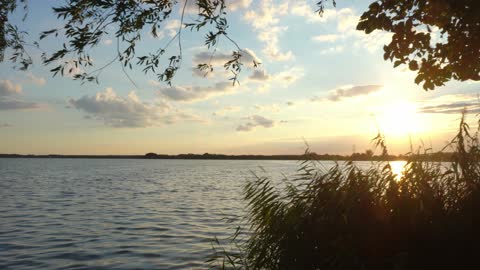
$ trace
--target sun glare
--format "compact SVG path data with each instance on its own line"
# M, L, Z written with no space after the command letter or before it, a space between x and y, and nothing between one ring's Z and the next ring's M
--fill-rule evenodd
M395 176L395 179L397 182L400 181L403 175L405 170L405 165L408 163L405 161L391 161L389 163L391 167L392 172Z
M387 136L400 136L407 135L418 132L420 126L418 120L418 116L416 113L416 108L414 104L407 102L396 102L388 105L382 108L381 112L377 115L377 119L380 130Z

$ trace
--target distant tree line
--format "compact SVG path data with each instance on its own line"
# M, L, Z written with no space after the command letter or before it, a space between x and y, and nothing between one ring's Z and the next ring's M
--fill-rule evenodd
M413 159L429 161L453 161L453 154L449 152L425 153L426 154L393 155L389 154L385 155L375 155L368 149L365 153L354 153L350 155L328 154L319 154L312 152L300 155L236 155L214 154L207 153L201 154L193 154L193 153L173 155L163 154L159 154L151 152L144 155L60 155L56 154L40 155L26 154L28 155L14 154L0 154L0 158L75 158L98 159L193 159L216 160L306 160L345 161L351 160L354 161L391 161Z

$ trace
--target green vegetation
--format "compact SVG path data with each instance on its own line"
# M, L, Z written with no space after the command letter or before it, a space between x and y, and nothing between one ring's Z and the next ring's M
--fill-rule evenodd
M27 32L21 30L11 22L11 16L20 5L27 15L28 2L24 0L1 0L0 5L0 63L3 60L6 48L11 50L10 61L22 70L26 70L33 62L25 46L32 45L40 49L40 40L50 36L63 36L67 41L52 53L42 52L42 64L50 65L52 74L70 75L72 65L89 71L71 77L85 81L97 81L103 69L116 62L121 63L122 67L132 69L133 65L141 67L144 72L155 74L159 80L171 84L173 78L181 66L183 58L182 47L182 29L204 36L204 46L214 54L220 40L224 40L234 47L231 58L224 63L224 68L232 72L231 79L235 85L244 64L250 64L241 61L246 53L229 35L228 10L227 5L234 3L223 0L190 0L190 9L196 10L196 15L190 15L184 21L184 14L189 1L152 1L74 0L62 1L52 9L59 22L59 28L48 29L40 34L39 40L29 45L26 41ZM480 2L476 0L443 0L439 1L405 0L399 1L379 0L372 2L367 11L363 13L357 25L357 29L369 34L375 30L387 31L393 35L390 43L384 46L384 59L392 61L396 67L403 64L418 73L414 83L423 84L424 90L431 90L451 80L480 80L479 39L480 24L479 20ZM142 55L136 52L137 45L143 41L146 31L156 38L168 22L177 19L181 21L175 36L164 46ZM95 65L90 56L91 50L95 48L112 33L116 39L117 53L108 64L101 67ZM310 3L316 3L317 11L320 17L326 8L337 5L335 0L317 0ZM213 71L212 63L200 63L196 68L207 73ZM168 46L178 44L176 52L168 52ZM255 67L260 63L253 61ZM118 30L112 32L109 27Z
M245 185L244 197L247 207L245 216L232 238L217 240L214 244L214 253L208 260L213 269L471 269L480 265L476 256L480 250L478 246L480 238L480 159L478 132L470 133L469 127L462 116L458 133L449 145L453 150L453 161L449 163L419 161L416 155L410 154L403 174L399 179L393 172L389 162L376 162L368 169L361 169L352 162L337 165L330 169L322 169L321 164L309 159L302 162L295 179L285 181L282 189L278 189L279 185L264 177L257 177ZM379 135L375 140L376 145L386 154L385 140Z

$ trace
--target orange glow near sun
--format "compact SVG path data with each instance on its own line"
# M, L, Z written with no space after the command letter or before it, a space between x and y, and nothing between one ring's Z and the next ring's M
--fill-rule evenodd
M392 103L383 107L380 112L376 115L380 131L387 136L400 136L409 135L418 132L420 128L417 112L416 114L416 108L414 104L409 102L395 102L397 103Z

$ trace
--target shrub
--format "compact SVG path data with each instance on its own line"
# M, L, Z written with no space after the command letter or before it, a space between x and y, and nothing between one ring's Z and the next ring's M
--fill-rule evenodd
M244 199L247 206L245 219L228 242L216 240L214 244L214 252L208 261L213 269L458 269L479 267L480 263L476 256L480 250L480 159L478 139L478 131L472 135L463 115L458 133L448 146L453 150L452 162L444 163L422 160L418 154L408 153L404 174L398 180L388 162L376 162L368 169L361 169L352 162L337 164L326 171L313 160L306 160L300 163L298 174L294 179L285 182L285 187L278 191L270 178L258 177L244 186ZM378 135L375 141L385 155L387 154L383 137Z

